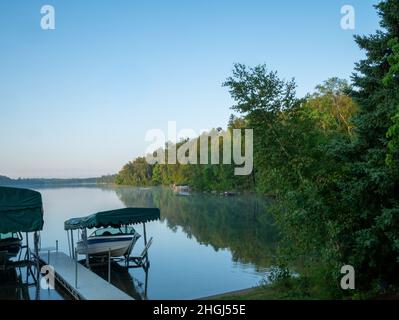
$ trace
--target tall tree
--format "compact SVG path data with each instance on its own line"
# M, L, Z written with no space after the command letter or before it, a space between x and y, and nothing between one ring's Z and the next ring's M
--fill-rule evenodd
M283 120L286 116L298 103L295 90L296 85L294 80L286 81L279 78L277 72L268 70L265 65L260 65L253 68L249 68L242 64L235 64L233 70L233 75L227 79L223 85L229 88L229 91L236 104L231 108L240 113L246 118L248 128L254 129L254 151L255 173L261 182L257 186L259 191L266 192L277 192L276 188L272 184L269 178L271 170L279 164L290 164L285 167L286 172L280 176L288 180L296 180L301 179L302 175L299 163L295 164L291 161L294 155L289 151L292 141L292 132L287 131Z
M396 166L386 166L386 157L389 141L389 131L399 102L398 87L398 79L395 75L389 82L385 80L392 70L392 41L399 37L399 2L395 0L386 0L379 3L376 7L381 20L380 24L383 30L369 36L356 36L356 41L360 48L366 51L366 58L357 63L353 77L355 89L351 93L360 108L353 120L355 127L356 138L354 142L342 146L335 151L334 156L348 163L345 178L339 185L341 206L337 207L341 211L340 218L341 226L338 238L342 252L343 261L354 265L357 271L360 286L368 287L372 279L388 283L398 283L399 279L397 275L399 250L399 181Z

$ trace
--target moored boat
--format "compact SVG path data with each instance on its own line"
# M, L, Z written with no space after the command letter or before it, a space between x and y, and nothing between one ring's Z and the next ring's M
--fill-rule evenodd
M43 211L42 198L39 192L27 189L6 187L0 186L0 254L1 258L0 265L0 269L10 262L9 259L15 257L18 253L22 253L21 249L26 247L24 260L31 261L32 253L38 256L39 244L39 233L43 228L44 221L43 218ZM29 233L33 233L33 251L29 246L28 240L29 238ZM22 238L22 233L26 234L25 239ZM23 257L19 254L18 261ZM35 261L38 269L38 260ZM23 239L25 243L23 244Z
M77 258L77 254L86 255L86 266L90 267L90 258L99 257L104 261L103 257L109 254L116 261L125 261L126 267L134 267L128 262L133 261L137 266L148 265L148 258L147 251L152 242L152 237L147 242L145 223L160 219L160 210L157 208L125 208L95 213L84 217L67 219L64 223L64 228L67 232L69 248L71 257ZM133 248L140 236L132 226L134 224L143 224L144 245L145 245L142 255L135 257L130 256ZM77 242L76 250L74 243L74 230L78 231L78 236L81 240ZM87 229L97 228L90 236L87 236Z
M110 251L111 257L118 257L125 256L129 255L138 239L142 236L136 232L136 230L132 227L125 227L117 228L110 227L106 228L102 228L98 229L91 234L87 239L87 249L84 241L82 240L77 243L77 250L79 254L100 255L107 255Z

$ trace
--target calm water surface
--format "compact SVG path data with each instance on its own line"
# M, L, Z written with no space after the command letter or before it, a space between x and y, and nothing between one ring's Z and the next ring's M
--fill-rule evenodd
M158 188L67 187L68 188L36 188L42 194L45 213L45 224L41 236L42 246L55 246L55 241L59 240L59 250L69 253L66 233L63 228L64 221L72 217L84 216L95 212L132 206L145 207L159 207L161 211L161 220L147 223L147 235L154 240L149 252L150 266L147 274L142 268L125 271L114 264L112 275L114 284L135 298L162 299L193 299L246 288L257 285L263 280L268 268L272 263L273 250L276 238L271 216L267 212L267 201L251 194L229 197L198 193L188 197L178 196L168 189ZM40 299L62 299L62 295L55 291L41 290ZM139 255L144 246L142 236L134 248L133 255ZM106 278L107 271L99 268L95 271ZM141 235L143 230L139 225L135 227Z

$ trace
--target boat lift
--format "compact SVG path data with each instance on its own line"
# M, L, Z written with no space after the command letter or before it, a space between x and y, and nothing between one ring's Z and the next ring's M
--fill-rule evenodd
M85 247L85 264L89 269L91 264L90 260L95 256L90 256L88 252L88 241L87 230L94 228L104 228L109 227L126 229L129 225L142 224L144 241L144 248L142 252L139 256L131 256L132 248L130 248L125 256L121 257L111 257L110 251L107 255L97 257L101 260L100 264L104 264L106 258L108 258L109 270L111 270L110 265L111 259L117 262L124 262L125 268L133 268L142 267L146 270L149 266L148 251L152 243L152 237L147 241L146 223L152 221L160 219L160 210L157 208L142 208L133 207L101 212L84 217L70 219L64 222L64 228L67 233L69 252L70 257L77 260L77 251L75 247L74 234L76 234L77 241L80 239Z
M40 291L39 285L40 279L40 269L38 257L40 237L39 233L43 228L44 221L43 218L43 211L42 198L40 193L32 190L17 188L0 187L0 233L4 234L11 233L25 233L25 244L21 245L17 261L11 261L9 252L7 250L0 252L0 270L4 271L23 267L27 267L26 280L25 286L36 286L36 299L38 299ZM33 233L34 250L33 255L29 244L29 234ZM33 283L28 282L29 274L34 279ZM36 266L36 272L33 273L32 266ZM25 255L22 259L22 250L25 250Z

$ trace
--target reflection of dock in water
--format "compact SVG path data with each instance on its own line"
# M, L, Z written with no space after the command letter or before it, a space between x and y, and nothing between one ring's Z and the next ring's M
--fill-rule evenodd
M124 292L136 300L147 300L147 294L148 278L149 268L141 268L145 273L145 279L144 284L130 275L129 269L122 266L114 260L111 264L111 284ZM98 265L91 268L93 272L94 272L105 280L107 279L108 275L108 266Z
M30 288L35 288L35 296L33 297L36 301L40 299L40 292L39 283L37 280L37 273L36 266L31 261L21 260L9 260L0 269L0 300L32 300L30 293Z
M21 275L17 275L17 271L14 267L10 269L0 271L0 300L30 300L28 289L28 287L24 285L22 279Z

